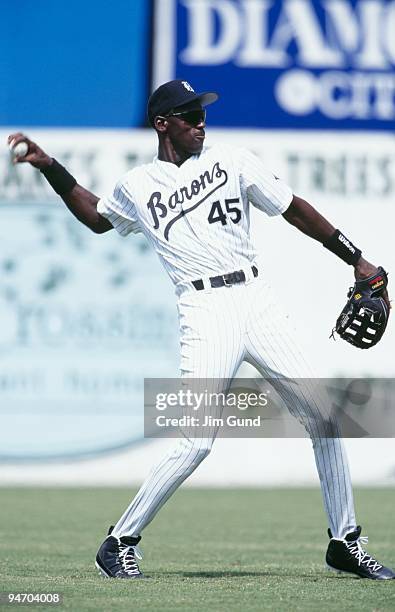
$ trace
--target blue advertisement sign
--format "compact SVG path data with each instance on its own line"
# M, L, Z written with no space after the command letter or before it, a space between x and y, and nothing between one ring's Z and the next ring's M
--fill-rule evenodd
M395 128L395 2L383 0L231 0L158 0L156 4L156 34L154 54L154 86L173 78L188 79L195 89L219 91L220 102L211 107L208 118L211 125L237 127L386 130Z
M11 125L20 128L24 126L97 127L129 127L144 125L147 92L149 85L149 59L151 3L144 0L94 0L58 2L21 0L17 2L0 2L0 125Z

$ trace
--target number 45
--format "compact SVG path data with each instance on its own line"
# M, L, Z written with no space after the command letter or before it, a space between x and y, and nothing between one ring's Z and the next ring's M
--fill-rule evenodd
M223 210L220 201L213 202L208 218L209 223L212 224L220 221L222 225L227 225L227 212L231 221L235 224L239 222L241 218L241 210L237 207L231 205L234 204L239 203L240 199L238 198L232 198L230 199L225 199L226 214Z

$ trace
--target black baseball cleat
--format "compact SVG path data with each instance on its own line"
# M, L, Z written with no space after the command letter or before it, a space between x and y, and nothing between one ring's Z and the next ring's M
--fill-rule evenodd
M366 544L369 540L366 536L360 537L362 527L358 526L355 531L348 533L344 539L339 539L333 538L330 529L328 529L328 534L331 539L326 554L326 562L328 568L339 573L347 573L355 575L362 578L367 578L375 580L386 580L395 578L395 574L391 569L384 566L362 549L362 544Z
M131 579L145 578L139 568L136 558L141 559L142 557L137 545L141 538L141 536L136 537L124 536L117 538L111 535L113 527L110 527L109 534L100 547L96 557L95 564L101 575L108 578Z

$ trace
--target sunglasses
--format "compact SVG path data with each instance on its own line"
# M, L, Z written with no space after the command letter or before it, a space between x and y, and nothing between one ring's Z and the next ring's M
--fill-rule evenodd
M170 113L165 117L177 117L190 124L195 126L203 122L204 123L206 119L206 110L202 109L203 110L195 110L180 112L179 113L175 112Z

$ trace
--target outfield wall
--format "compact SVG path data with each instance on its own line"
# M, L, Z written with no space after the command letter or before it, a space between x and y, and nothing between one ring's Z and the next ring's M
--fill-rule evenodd
M217 439L211 453L186 482L184 486L201 487L236 487L319 486L310 440L303 439L279 440L275 439ZM76 461L36 463L0 463L0 486L125 486L138 487L151 469L176 442L175 440L149 440L123 452L106 454L95 458ZM353 483L357 486L395 486L395 469L394 444L392 439L349 439L345 441Z
M58 478L60 482L78 481L111 482L115 470L123 482L129 482L129 464L139 463L131 478L138 482L154 450L142 447L129 452L142 438L142 377L177 376L178 367L177 321L173 289L142 237L122 239L114 232L96 237L71 217L37 172L27 166L12 167L5 146L0 156L0 264L2 271L0 286L0 407L3 425L0 431L0 458L8 463L1 466L0 482ZM219 140L253 149L276 174L288 181L296 193L308 199L363 250L367 258L391 271L395 269L395 254L392 246L395 215L395 138L390 134L296 132L209 130L208 144ZM370 351L358 351L345 343L329 341L329 335L352 279L352 270L317 244L303 236L280 219L269 219L254 209L251 228L261 255L261 265L300 331L300 341L320 376L360 376L393 377L394 369L392 353L395 332L391 323L381 343ZM155 153L155 137L151 131L31 130L26 132L78 176L79 182L99 195L108 191L117 178L129 168L150 160ZM290 465L299 482L304 481L307 463L298 467L293 458L303 456L288 449L276 452L276 471L247 469L253 482L272 482L270 474L276 473L275 481L287 478ZM9 462L30 458L45 461L67 456L71 458L103 452L102 459L61 468L12 468ZM385 453L369 477L371 482L391 479L392 459L383 440L373 450ZM225 471L218 465L210 474L202 468L196 482L231 483L236 470ZM249 453L253 467L270 464L274 453L261 454L261 447L274 442L263 440L259 450ZM112 469L125 451L125 471ZM224 450L223 461L229 468L233 451ZM361 482L368 468L359 464ZM244 482L242 468L234 483ZM218 441L224 448L237 442ZM0 131L0 141L5 142L7 132ZM297 443L307 448L305 440Z

